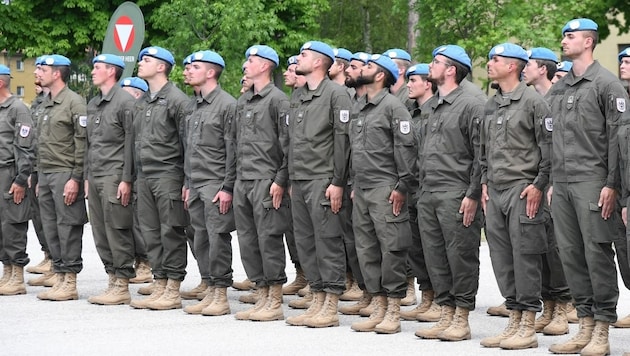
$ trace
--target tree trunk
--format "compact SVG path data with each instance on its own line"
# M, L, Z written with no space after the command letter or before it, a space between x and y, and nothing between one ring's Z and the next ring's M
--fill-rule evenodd
M409 53L413 53L413 50L416 46L416 42L419 35L419 31L417 29L418 22L419 20L419 16L416 10L416 0L408 0L408 11L407 34L407 50Z

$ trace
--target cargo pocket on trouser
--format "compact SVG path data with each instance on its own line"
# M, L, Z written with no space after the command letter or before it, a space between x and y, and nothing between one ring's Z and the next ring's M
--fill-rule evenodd
M9 223L13 224L26 222L29 220L31 212L30 206L31 200L27 193L24 198L20 204L15 204L13 200L13 195L5 192L3 196L5 201L6 211L2 211L3 218Z
M276 209L273 206L273 202L271 197L266 197L261 203L263 211L264 229L269 235L282 235L290 228L289 219L290 218L289 211L289 206L283 198L280 208Z
M340 210L338 214L334 214L331 209L331 204L329 200L325 199L320 201L320 208L322 209L321 213L322 219L319 229L320 235L323 238L328 238L341 237L342 235L341 219L340 216L344 213ZM342 206L342 210L344 209Z
M412 235L408 212L399 214L399 216L389 215L389 214L385 216L386 225L385 227L386 231L385 240L387 243L385 247L387 251L402 251L408 249L412 244Z
M121 205L120 200L113 196L108 196L107 210L105 216L105 222L114 229L120 230L123 229L131 229L133 225L133 213L132 204L125 206Z
M545 225L545 216L543 213L539 213L533 220L524 215L519 215L520 241L520 252L523 254L539 254L546 253L548 249Z
M169 204L169 210L167 223L171 226L176 227L185 227L189 225L189 218L187 213L184 207L184 203L181 198L181 194L170 193L172 194L168 194ZM143 214L139 210L138 214Z
M588 202L589 210L588 230L590 233L592 240L597 243L608 243L617 240L620 234L617 228L619 223L620 214L614 212L609 219L605 220L601 217L601 209L597 203Z
M219 209L219 200L214 205L214 209L216 209L216 214L215 212L214 217L213 216L212 221L214 228L217 233L230 233L235 230L236 230L234 214L233 205L230 208L226 214L220 214Z

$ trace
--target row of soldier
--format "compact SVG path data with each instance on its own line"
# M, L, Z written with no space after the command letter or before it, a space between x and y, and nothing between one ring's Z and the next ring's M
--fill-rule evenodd
M554 335L567 334L571 299L580 324L578 333L567 342L551 345L552 353L609 354L608 327L616 321L617 285L612 242L618 241L616 251L627 250L619 203L625 210L628 148L624 115L628 96L620 82L593 59L598 27L591 19L575 19L563 27L562 53L573 61L560 67L555 53L542 47L528 51L511 43L498 44L489 51L488 74L498 91L489 99L465 78L472 72L472 62L461 46L447 45L434 49L432 63L413 65L407 52L393 48L379 56L333 48L317 40L305 43L297 56L290 58L284 80L294 88L290 100L271 80L280 58L272 48L258 44L246 50L242 94L237 100L221 89L218 81L226 64L218 53L208 50L193 53L184 60L184 82L196 91L192 100L167 79L175 63L172 53L160 47L147 47L138 54L138 77L121 81L135 97L117 86L125 65L119 57L105 53L93 59L92 82L101 92L88 103L66 86L71 61L57 54L39 57L35 74L46 98L31 113L7 91L11 71L0 68L0 87L5 97L1 113L5 146L1 185L5 192L1 253L4 270L0 294L25 294L23 268L29 262L26 252L26 229L31 207L39 207L43 236L40 240L52 259L52 272L41 277L51 288L37 294L41 300L77 300L76 275L82 270L81 245L87 198L95 244L109 278L106 292L88 299L92 304L130 304L133 308L161 310L182 308L180 285L186 274L187 234L203 281L191 295L202 300L183 309L189 314L222 315L231 313L226 290L232 283L231 231L237 230L241 259L248 278L254 284L253 307L235 314L238 320L283 321L283 285L286 281L284 235L302 286L309 282L304 298L289 303L306 312L285 319L288 324L318 328L339 325L338 313L369 316L352 324L352 330L398 333L401 318L437 322L431 327L417 330L417 337L455 341L472 338L467 314L474 309L479 277L479 246L484 225L494 271L509 319L506 329L499 335L480 340L483 346L516 349L538 347L536 332ZM149 259L154 282L140 290L149 297L131 300L128 285ZM401 312L400 305L417 278L423 301L415 308ZM350 278L362 292L356 304L338 306ZM567 75L551 86L558 67ZM629 54L620 53L622 70ZM284 293L297 293L295 284Z

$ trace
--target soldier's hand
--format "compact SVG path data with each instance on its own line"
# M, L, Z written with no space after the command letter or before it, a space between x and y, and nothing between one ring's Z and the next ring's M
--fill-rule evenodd
M79 182L76 181L72 179L69 179L65 185L63 195L64 199L64 203L69 206L75 202L78 195L79 187Z
M476 200L466 197L464 197L460 206L459 213L463 215L463 224L466 228L470 226L474 220L478 204Z
M13 200L15 204L19 204L23 201L25 194L25 187L23 187L13 182L8 193L13 195Z
M189 210L188 209L189 189L184 186L182 188L182 200L184 203L184 209L187 210Z
M600 197L597 205L601 208L601 215L604 220L606 220L611 216L615 209L616 194L617 194L616 190L608 187L603 187L600 193Z
M553 193L553 186L549 186L549 189L547 191L547 201L549 206L551 206L551 202Z
M119 199L121 203L121 205L125 207L129 204L131 196L131 183L127 182L121 181L118 186L117 193L117 199Z
M273 182L270 188L269 193L272 198L272 203L275 210L279 209L281 205L282 199L284 192L284 188Z
M392 204L392 211L394 215L394 216L398 216L400 213L402 208L405 203L406 197L406 195L396 190L392 190L392 191L389 197L389 203Z
M489 201L489 197L487 191L487 184L482 184L481 186L482 190L481 197L481 202L482 210L485 217L486 214L487 201Z
M339 212L342 205L343 187L341 187L330 184L327 188L325 193L325 197L330 201L331 205L331 209L334 214Z
M625 226L627 226L627 207L623 207L621 212L622 216L622 220Z
M530 184L522 191L520 195L520 199L527 198L526 210L526 214L531 220L535 217L539 209L543 194L541 191L532 184Z
M222 190L220 190L215 196L213 200L213 204L219 201L219 210L220 214L227 214L229 211L232 201L232 194L229 193Z

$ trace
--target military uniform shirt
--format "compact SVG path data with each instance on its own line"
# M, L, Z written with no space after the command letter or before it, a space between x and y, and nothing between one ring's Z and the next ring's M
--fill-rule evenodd
M354 173L353 186L357 189L368 189L394 185L397 191L406 194L412 186L414 179L412 171L415 162L416 150L411 116L403 104L385 88L369 101L366 95L361 104L361 108L356 117L352 120L350 134L352 145L352 165Z
M288 132L287 127L288 121L289 101L286 95L273 84L269 83L258 93L254 94L253 88L246 92L238 99L236 112L235 129L237 140L237 168L236 174L239 180L249 180L270 179L281 186L286 187L288 183Z
M183 133L183 122L187 114L186 110L190 99L172 83L168 82L152 99L149 90L137 101L134 116L135 152L134 156L137 173L139 177L148 177L157 178L166 176L179 178L183 177L184 162Z
M419 149L422 147L424 138L426 135L427 124L431 106L437 100L437 96L433 95L420 106L414 99L413 103L409 109L412 117L412 125L416 147ZM419 189L419 180L420 182L419 174L422 164L420 155L416 154L416 162L414 165L412 170L414 178L411 189L415 194Z
M32 142L33 144L32 119L29 110L21 101L14 96L10 96L0 106L0 168L9 167L16 167L16 175L13 182L23 187L26 187L28 177L31 172L34 156Z
M423 164L420 168L420 184L422 191L434 192L458 190L466 190L465 195L472 199L479 199L481 191L480 182L481 173L478 160L479 154L479 127L483 112L483 102L464 92L460 86L445 97L438 98L431 105L423 147L419 148L420 160Z
M223 180L223 187L231 193L236 176L235 143L231 132L236 109L236 100L218 86L204 97L198 96L192 99L190 114L186 119L186 185L197 188L207 185L210 181Z
M549 108L545 100L522 81L508 97L504 98L500 88L486 104L485 109L485 117L482 125L480 149L481 179L482 184L490 183L497 189L503 190L512 187L521 183L534 184L540 191L544 191L549 181L550 161L549 143L551 139L551 118Z
M85 99L65 86L54 99L49 95L36 111L36 115L38 119L37 129L38 139L38 151L37 164L39 172L50 173L72 171L71 178L80 182L84 180L84 159L86 144L87 111Z
M605 186L615 189L619 189L620 179L618 164L618 143L617 132L622 113L627 110L627 94L617 78L595 61L587 69L582 77L575 77L572 70L550 88L554 134L552 136L553 147L552 166L552 181L557 182L576 182L605 180Z
M135 99L128 93L117 85L114 85L108 93L104 96L100 93L88 102L88 119L87 134L88 148L86 170L89 175L94 176L121 175L121 180L125 182L133 182L133 114Z
M289 130L291 143L289 150L289 174L291 180L310 180L332 178L331 183L336 186L345 186L348 178L348 165L350 153L348 130L352 105L347 92L344 88L326 78L319 85L315 90L309 91L306 85L297 90L291 105L289 122Z

